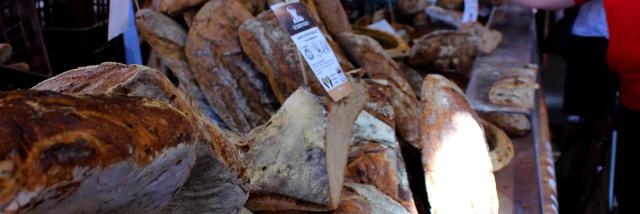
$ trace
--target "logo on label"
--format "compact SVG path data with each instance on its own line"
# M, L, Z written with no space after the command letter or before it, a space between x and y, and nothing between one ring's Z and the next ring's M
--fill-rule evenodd
M327 88L333 88L333 83L330 77L328 76L326 76L322 78L322 82L324 83Z
M291 6L287 6L286 9L286 10L290 15L292 18L294 24L300 23L300 22L304 21L304 18L302 16L298 15L298 13L295 8Z

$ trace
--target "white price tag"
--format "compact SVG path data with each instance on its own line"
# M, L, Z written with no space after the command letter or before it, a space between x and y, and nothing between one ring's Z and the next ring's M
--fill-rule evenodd
M288 3L272 5L271 7L282 26L287 30L296 46L312 70L315 76L334 101L337 101L350 94L352 89L344 72L341 68L338 60L323 34L313 22L306 11L305 6L295 0Z
M477 21L478 13L478 0L464 0L464 10L462 18L462 23L468 23Z
M108 41L123 33L127 30L128 26L131 0L111 0L109 4L108 30Z

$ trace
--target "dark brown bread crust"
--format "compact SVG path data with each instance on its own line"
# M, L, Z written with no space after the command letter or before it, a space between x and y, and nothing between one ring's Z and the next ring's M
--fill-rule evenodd
M187 57L198 82L203 90L207 99L215 108L217 113L231 130L238 132L247 133L253 128L262 124L269 119L274 109L271 105L277 102L270 93L269 86L264 77L257 72L253 65L242 51L238 36L238 27L244 22L254 17L239 2L231 0L214 0L205 4L197 14L193 21L188 37L186 51Z
M283 103L285 99L299 87L305 85L303 75L305 72L308 79L309 86L314 94L322 96L328 96L327 92L323 88L291 39L289 34L280 25L275 15L272 11L265 11L256 18L245 22L240 26L239 31L240 41L244 52L252 61L260 72L267 76L274 94L280 103ZM353 68L344 54L330 38L327 40L339 61L343 70L348 71Z
M401 138L415 147L420 149L419 140L418 120L419 114L419 103L409 83L401 76L397 65L384 51L378 42L371 38L366 36L349 33L342 33L336 37L341 45L351 57L354 61L358 63L372 79L386 81L391 89L393 99L391 99L395 114L396 128Z
M348 19L345 11L340 1L341 0L314 0L318 3L314 5L318 6L317 7L318 13L323 22L324 22L327 29L332 36L336 36L341 33L346 32L352 32L351 26Z
M170 81L158 71L140 65L127 65L116 63L104 63L100 65L80 68L66 72L45 81L34 87L35 90L52 90L64 93L80 95L134 96L155 99L171 105L184 113L191 123L196 126L197 131L195 135L198 145L196 157L196 164L190 172L185 172L185 176L189 176L186 184L176 193L171 202L169 209L173 212L214 212L225 213L239 209L246 200L247 195L242 184L237 178L243 174L245 165L234 145L234 136L209 122L197 107L192 107L186 100L184 95L172 85Z
M175 21L163 14L143 8L136 13L136 24L141 36L154 50L162 60L163 64L167 66L178 80L178 88L187 96L186 98L195 107L203 111L210 120L219 123L218 119L211 104L207 101L190 68L189 67L185 53L185 45L187 37L186 31Z
M284 103L284 100L303 84L304 86L303 72L305 72L314 94L323 95L327 95L308 65L304 60L289 35L279 24L273 12L269 11L265 11L255 19L248 20L241 25L239 29L240 42L244 51L256 66L259 71L268 77L272 91L280 103Z
M67 94L84 95L97 95L118 96L122 95L131 96L144 97L165 102L176 108L185 114L190 121L194 121L198 126L199 131L197 136L200 141L211 146L211 150L216 153L218 157L222 159L224 163L232 168L240 174L244 171L244 166L238 152L233 147L233 142L230 141L223 130L209 122L205 117L201 111L189 104L184 95L177 90L165 76L156 70L144 66L136 65L127 65L116 63L105 63L95 66L88 66L68 71L40 83L32 88L32 90L50 90Z
M175 150L182 144L193 144L195 140L195 128L183 113L164 103L143 98L122 96L112 97L97 96L77 97L44 91L17 91L0 94L0 155L3 167L0 179L0 208L7 212L22 211L50 206L52 201L57 201L56 209L69 204L64 199L68 196L73 196L75 191L81 189L84 180L91 176L94 168L99 171L119 162L145 167L159 160L157 156ZM85 212L115 210L128 206L126 209L154 210L153 206L160 206L157 200L167 200L179 186L172 186L172 181L166 181L167 185L164 191L148 198L147 204L140 205L123 203L119 204L120 200L102 201L99 197L85 199L88 201L95 200L96 204L81 206L70 206L68 212L81 211ZM168 169L172 167L187 167L193 164L193 152L181 153L180 162L165 163L163 168ZM151 184L139 181L141 191ZM172 180L178 180L188 175L176 176ZM183 159L187 165L179 164ZM156 174L149 172L151 176Z

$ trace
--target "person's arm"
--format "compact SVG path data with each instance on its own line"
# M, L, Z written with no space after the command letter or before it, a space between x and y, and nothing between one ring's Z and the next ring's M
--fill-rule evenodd
M564 9L567 8L574 6L578 3L582 3L588 0L509 0L512 2L520 4L527 7L543 9L550 10Z

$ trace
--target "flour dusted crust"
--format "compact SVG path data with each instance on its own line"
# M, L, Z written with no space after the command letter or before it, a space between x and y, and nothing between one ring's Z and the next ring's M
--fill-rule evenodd
M425 174L427 191L430 204L435 213L498 213L498 199L492 165L482 129L476 114L466 99L463 92L456 85L440 75L428 75L425 79L422 92L423 106L420 126L422 147L422 162Z
M125 65L117 63L104 63L100 65L84 67L62 73L35 86L32 90L50 90L67 94L144 97L164 102L181 111L198 130L194 133L197 145L192 145L188 147L197 147L196 162L187 181L173 197L168 209L177 212L219 212L226 213L239 209L246 200L247 194L245 188L238 178L244 171L244 163L234 145L238 137L212 124L208 118L196 107L190 105L185 96L171 84L165 76L156 70L137 65ZM200 194L204 191L208 194ZM197 197L190 197L197 194Z
M349 182L373 185L376 188L402 205L409 213L417 213L417 211L409 184L407 172L405 166L403 157L400 150L400 145L396 137L393 118L393 109L391 105L388 87L373 81L365 81L368 95L367 104L364 111L359 114L354 125L353 139L349 147L349 160L346 169L346 178Z
M251 193L247 207L253 211L276 211L280 212L307 211L327 211L336 209L340 200L351 133L357 114L364 109L366 96L364 86L356 80L351 79L353 90L352 94L336 103L330 101L326 98L316 96L306 89L300 88L289 97L275 115L263 126L259 127L252 131L245 156L247 163L246 175Z

